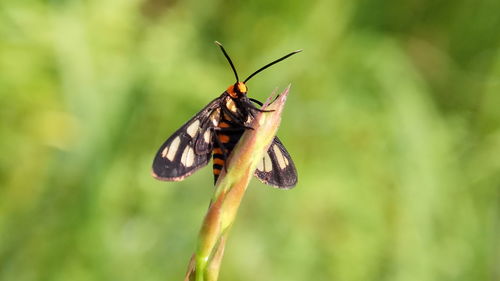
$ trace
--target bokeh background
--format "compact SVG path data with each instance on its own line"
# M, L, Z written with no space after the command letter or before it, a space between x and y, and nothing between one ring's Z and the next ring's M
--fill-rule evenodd
M329 0L311 1L167 1L157 0L19 1L0 1L0 279L21 281L42 280L182 280L213 188L210 167L202 170L180 183L158 182L149 175L154 154L163 141L195 113L234 82L232 72L214 40L224 43L242 78L268 62L300 47L305 51L261 73L248 83L250 96L263 100L275 89L293 83L279 134L294 159L299 172L299 185L291 191L272 189L253 179L231 233L219 280L396 280L400 281L455 280L499 280L500 272L500 21L498 0L464 1Z

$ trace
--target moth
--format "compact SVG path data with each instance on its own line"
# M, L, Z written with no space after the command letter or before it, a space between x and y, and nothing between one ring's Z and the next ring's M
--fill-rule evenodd
M214 182L216 182L229 156L245 130L251 129L250 124L258 112L263 111L255 105L262 106L261 102L247 96L248 89L246 83L259 72L301 51L297 50L267 64L256 71L242 82L239 80L237 72L232 61L222 45L216 41L231 67L237 81L228 87L221 95L213 100L167 139L159 149L154 159L152 167L152 174L156 179L168 181L181 181L199 169L208 164L213 157L213 166ZM259 180L268 185L286 189L294 187L297 183L297 171L289 153L279 139L275 137L263 159L258 163L255 175Z

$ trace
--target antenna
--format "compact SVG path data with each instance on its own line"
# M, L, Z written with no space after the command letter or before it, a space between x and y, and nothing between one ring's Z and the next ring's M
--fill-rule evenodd
M286 55L266 65L262 67L256 71L243 81L244 84L254 76L265 69L287 58L302 51L302 48L301 50L297 50ZM222 46L221 47L222 49Z
M213 42L220 47L224 55L230 64L231 67L235 75L236 81L237 82L239 82L239 80L237 72L229 56L223 47L222 44L217 41Z

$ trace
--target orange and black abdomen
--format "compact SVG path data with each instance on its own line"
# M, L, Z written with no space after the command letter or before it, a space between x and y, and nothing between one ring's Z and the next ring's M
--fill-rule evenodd
M215 184L219 176L226 163L226 157L230 155L235 146L241 137L245 129L241 126L236 124L228 114L222 113L221 118L218 124L218 130L216 131L215 138L218 138L214 141L213 148L213 168L214 178ZM241 117L246 119L243 113L237 110L236 106L231 103L230 106L226 107L229 110L236 116Z

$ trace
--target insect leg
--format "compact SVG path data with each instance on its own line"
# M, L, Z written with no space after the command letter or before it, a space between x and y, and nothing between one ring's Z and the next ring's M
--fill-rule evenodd
M256 107L253 104L249 103L248 103L248 107L254 110L261 112L272 112L275 110L263 110ZM261 106L263 105L263 103L255 99L251 98L249 98L249 100Z
M273 112L276 110L264 110L256 107L252 105L248 107L250 107L250 108L259 112Z
M258 100L251 98L249 98L249 100L261 106L263 106L263 103Z
M252 129L254 128L245 125L243 121L232 112L226 108L222 107L224 113L230 116L232 120L228 120L226 121L230 123L246 129ZM255 117L254 115L251 116Z
M225 107L221 107L223 112L224 113L228 115L232 120L229 121L233 121L238 125L244 126L244 120L237 116L231 111Z

